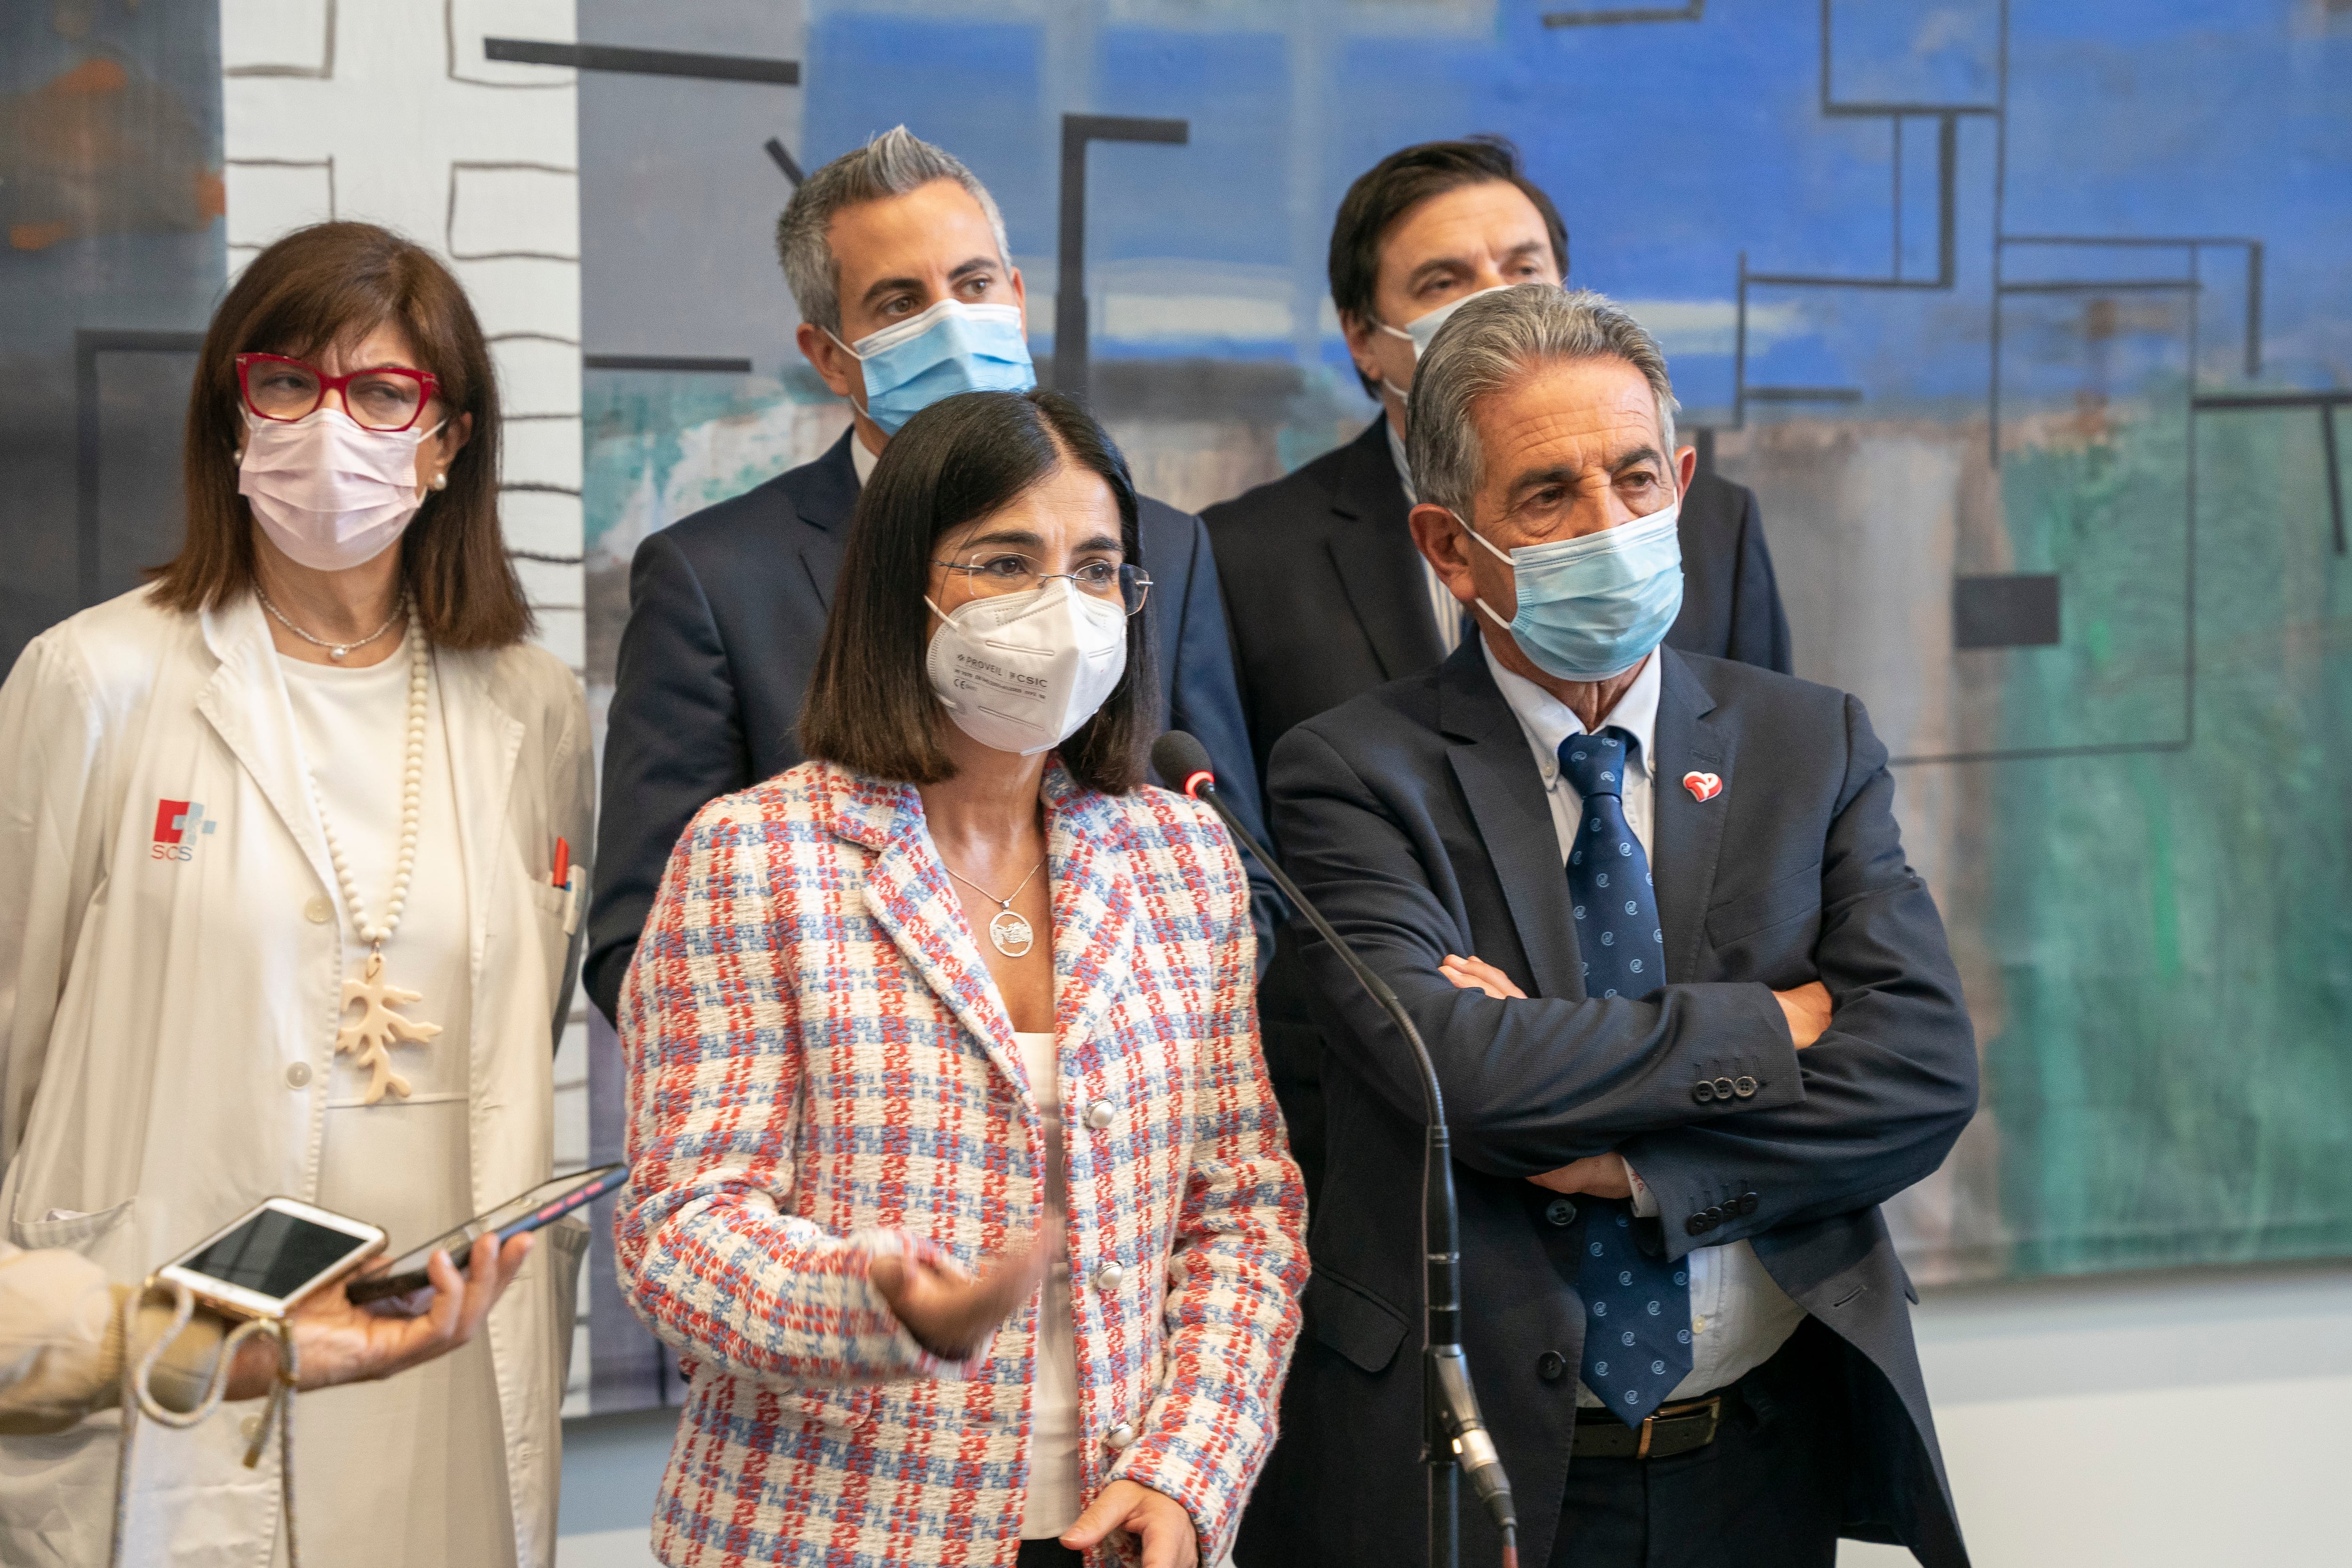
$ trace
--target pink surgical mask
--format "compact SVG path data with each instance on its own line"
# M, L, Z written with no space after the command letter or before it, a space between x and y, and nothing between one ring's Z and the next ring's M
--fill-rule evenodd
M367 430L335 407L322 406L299 421L264 420L247 414L247 440L240 463L239 488L270 541L293 560L316 571L336 571L363 564L394 544L421 505L415 457L422 441L443 426L392 432Z

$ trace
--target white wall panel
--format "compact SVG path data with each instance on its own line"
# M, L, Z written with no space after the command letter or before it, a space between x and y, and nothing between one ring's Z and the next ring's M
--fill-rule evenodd
M580 408L580 349L576 335L567 340L535 333L500 332L489 321L485 321L508 414L515 416L561 416L576 420Z
M462 260L543 259L577 263L578 181L577 166L510 163L459 163L452 166L446 246L449 256ZM567 237L572 242L562 249L552 248Z
M582 501L577 495L552 491L521 489L509 487L502 497L502 516L510 550L545 557L558 557L577 564ZM575 592L565 601L576 605L580 601Z
M456 259L452 268L485 322L497 322L496 331L527 332L563 338L579 337L583 297L577 266L551 265L541 258Z
M553 485L569 489L578 487L583 459L581 430L578 420L542 419L514 421L505 426L502 458L502 478L509 485Z
M222 60L225 77L327 77L332 73L338 0L221 0Z
M577 36L572 0L221 0L231 268L295 226L340 217L383 223L451 259L491 341L504 405L510 417L506 482L501 511L510 547L549 559L530 563L525 582L541 612L542 639L577 668L585 652L580 623L580 380L576 85L568 68L494 65L482 58L485 36L570 42Z
M226 160L224 170L226 235L231 272L238 271L253 254L289 231L335 216L337 207L333 158L323 157L275 160Z

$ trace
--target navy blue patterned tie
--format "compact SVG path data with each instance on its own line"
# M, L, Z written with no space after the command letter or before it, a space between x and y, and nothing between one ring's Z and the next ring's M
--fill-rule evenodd
M1581 814L1566 872L1588 996L1641 998L1663 985L1663 940L1648 860L1623 812L1622 782L1636 743L1629 733L1613 726L1596 735L1570 735L1559 749L1562 773L1581 797ZM1588 1314L1580 1372L1584 1384L1628 1425L1638 1425L1688 1374L1693 1364L1687 1268L1650 1255L1635 1244L1629 1205L1615 1200L1589 1203L1576 1288Z

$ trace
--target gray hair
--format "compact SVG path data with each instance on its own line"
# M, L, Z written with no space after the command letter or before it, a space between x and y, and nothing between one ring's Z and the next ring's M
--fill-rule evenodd
M935 180L953 180L976 200L993 231L1002 261L1010 268L1010 251L1002 214L986 188L961 162L941 149L917 138L901 124L872 139L866 145L826 163L801 183L778 220L777 247L780 261L802 320L838 334L843 325L838 292L840 264L829 247L828 232L834 217L845 208L886 197L907 195Z
M1417 499L1447 508L1467 523L1471 499L1483 479L1483 460L1474 417L1475 404L1505 390L1528 371L1544 363L1613 357L1639 369L1654 393L1660 435L1669 461L1675 449L1675 399L1663 353L1652 335L1624 310L1599 292L1530 283L1468 300L1443 326L1416 367L1408 405L1408 458Z

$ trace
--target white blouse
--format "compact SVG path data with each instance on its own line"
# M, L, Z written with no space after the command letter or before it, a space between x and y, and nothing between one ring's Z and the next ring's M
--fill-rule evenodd
M1076 1521L1081 1510L1083 1482L1080 1460L1083 1435L1074 1332L1070 1269L1065 1225L1060 1246L1055 1248L1040 1303L1034 1377L1031 1404L1030 1471L1021 1533L1024 1540L1056 1538ZM1049 1031L1014 1034L1045 1131L1048 1203L1055 1220L1066 1213L1064 1127L1055 1036Z
M327 1099L317 1200L322 1206L383 1226L394 1257L467 1220L476 1210L470 1175L470 908L437 679L428 704L416 857L400 924L383 946L384 979L420 996L396 1009L406 1018L442 1026L433 1040L391 1046L392 1068L411 1091L364 1103L373 1074L338 1055ZM484 1332L456 1352L394 1378L305 1394L297 1433L296 1483L305 1556L345 1568L385 1568L433 1562L511 1568L515 1542L489 1336ZM409 659L399 653L362 670L280 658L302 752L368 918L383 918L398 854ZM314 900L307 917L341 920L346 976L362 974L369 952L338 892L332 900Z

